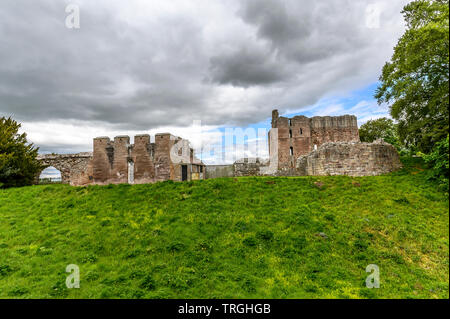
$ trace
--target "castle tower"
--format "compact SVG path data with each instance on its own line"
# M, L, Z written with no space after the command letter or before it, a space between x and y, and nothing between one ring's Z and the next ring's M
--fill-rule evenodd
M305 116L296 116L292 118L282 117L279 116L278 110L272 111L272 127L269 133L269 151L270 159L278 161L278 169L294 169L296 161L298 157L308 154L324 143L329 142L346 142L359 141L359 132L357 124L357 120L355 116L348 115L333 117L328 116L324 117L317 117L309 118Z
M134 143L131 154L131 165L134 165L134 173L133 177L135 183L146 183L153 182L155 177L154 166L154 150L151 141L150 135L146 134L143 134L134 136Z
M103 183L108 179L110 175L113 162L113 157L114 149L112 145L109 137L98 137L93 139L93 181L91 182L98 183Z

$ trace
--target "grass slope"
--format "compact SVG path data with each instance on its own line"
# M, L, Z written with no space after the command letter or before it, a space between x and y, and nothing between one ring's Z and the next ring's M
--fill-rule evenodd
M449 218L448 195L438 191L434 185L426 182L423 170L413 165L400 172L385 176L353 178L349 177L309 177L287 178L258 177L221 179L183 183L166 182L149 185L119 185L83 187L52 185L0 190L0 298L449 298ZM81 289L65 289L67 264L79 264L81 277ZM380 267L381 289L369 289L365 287L367 264L376 264Z

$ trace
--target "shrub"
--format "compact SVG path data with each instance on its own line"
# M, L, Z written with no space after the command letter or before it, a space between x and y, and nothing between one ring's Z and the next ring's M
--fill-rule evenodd
M422 155L425 161L432 169L430 172L429 178L433 180L437 180L441 186L445 191L449 191L449 137L447 134L447 138L437 143L431 153L427 155Z

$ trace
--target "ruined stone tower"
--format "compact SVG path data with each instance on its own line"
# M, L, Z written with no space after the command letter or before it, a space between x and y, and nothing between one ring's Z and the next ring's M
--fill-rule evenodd
M269 133L269 152L271 161L276 161L279 169L292 169L295 167L297 158L303 155L307 155L321 145L328 142L359 142L359 132L357 124L357 118L352 115L346 115L333 117L329 116L321 117L318 116L310 118L303 116L296 116L292 118L282 117L279 116L278 110L273 110L272 115L272 127Z

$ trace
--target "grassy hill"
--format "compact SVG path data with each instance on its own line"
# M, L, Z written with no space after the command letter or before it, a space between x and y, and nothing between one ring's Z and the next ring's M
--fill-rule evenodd
M349 177L306 177L286 178L258 177L221 179L182 183L166 182L149 185L119 185L83 187L72 187L64 185L46 185L0 190L0 298L449 298L449 197L425 180L423 168L413 163L403 170L387 176L353 178ZM81 289L65 289L66 267L69 263L80 266ZM371 263L380 267L381 289L365 288L366 267Z

